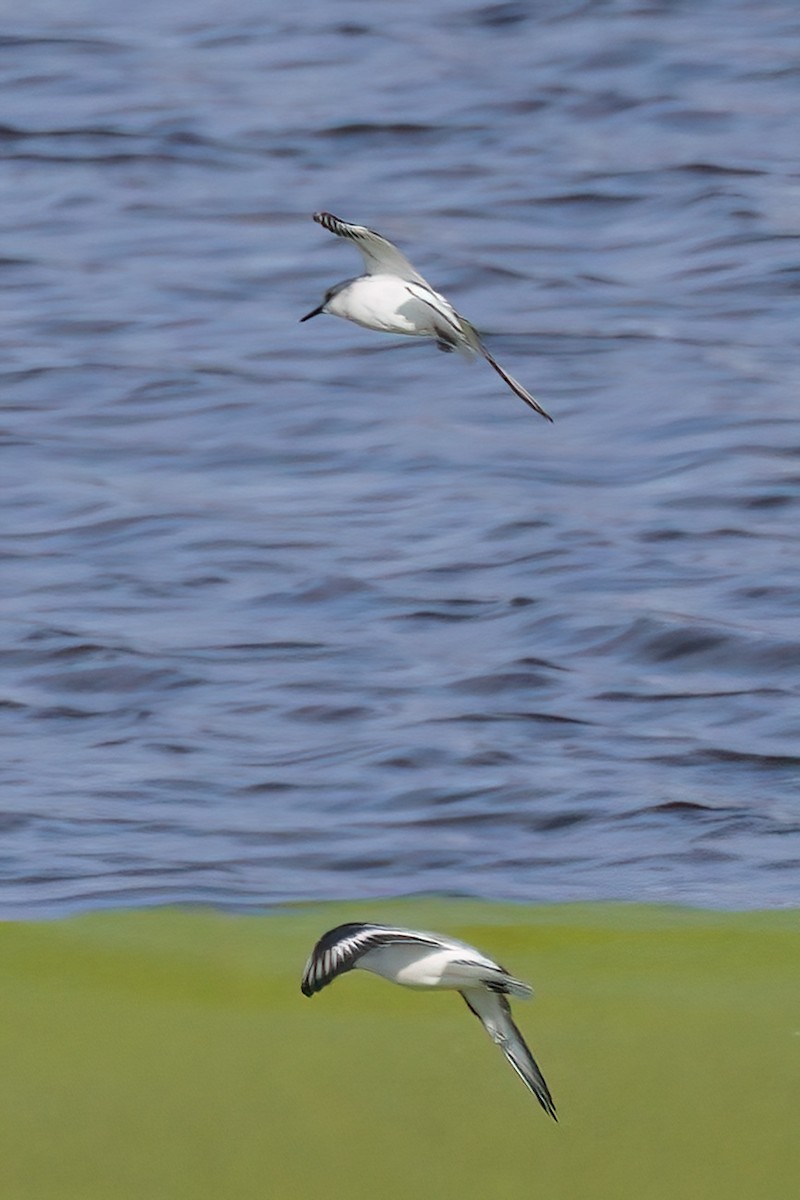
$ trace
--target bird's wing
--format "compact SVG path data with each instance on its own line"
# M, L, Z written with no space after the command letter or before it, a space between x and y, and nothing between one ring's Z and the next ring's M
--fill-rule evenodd
M316 944L304 968L301 984L303 995L311 996L329 984L339 975L353 969L364 954L375 948L391 944L401 943L441 947L441 941L435 936L412 930L373 924L353 923L339 926L323 935Z
M501 1048L507 1059L526 1085L534 1094L543 1108L553 1119L557 1120L555 1105L546 1082L523 1037L512 1018L510 1006L506 996L482 989L461 990L465 1003L481 1022L494 1042Z
M435 335L443 345L462 351L469 358L482 348L478 335L469 322L460 316L445 297L436 292L425 283L407 282L406 289L410 296L427 310Z
M526 999L534 993L530 985L511 976L506 969L472 947L454 942L442 947L451 951L453 955L443 972L441 985L455 987L458 991L487 988L492 992L511 995Z
M465 318L456 312L447 300L428 286L409 282L406 287L409 293L432 312L434 326L442 348L453 348L461 350L467 357L480 353L516 395L547 420L552 422L553 418L520 383L500 366L484 345L475 327Z
M374 231L366 227L346 222L328 212L319 212L314 214L314 220L326 229L338 236L350 239L362 254L367 275L386 274L395 275L405 280L428 286L424 279L394 245Z
M501 367L481 342L480 350L486 360L513 392L534 410L547 420L553 423L553 419L549 414L522 385Z

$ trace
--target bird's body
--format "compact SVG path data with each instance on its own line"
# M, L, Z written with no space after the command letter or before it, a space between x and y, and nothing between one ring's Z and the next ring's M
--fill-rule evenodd
M434 339L438 348L447 351L458 350L469 359L480 353L506 383L526 404L548 420L552 418L521 384L502 369L483 344L476 330L467 319L459 315L447 299L433 289L394 246L380 235L366 227L345 222L329 213L314 213L314 219L329 231L353 241L363 256L366 273L335 285L327 290L322 304L300 319L304 321L321 313L336 315L367 328L383 332Z
M508 994L526 998L533 994L530 986L512 976L498 963L466 943L437 934L381 925L356 923L338 926L319 939L304 969L300 990L308 997L321 990L339 975L354 969L366 970L409 988L458 991L544 1109L555 1119L556 1109L546 1083L511 1015Z
M463 343L455 344L462 332L457 325L458 317L445 298L432 290L403 280L395 275L377 274L345 281L326 303L326 312L349 320L369 329L409 336L441 339L452 336L453 342L442 340L442 347L448 350L459 349L471 358L473 351L465 337Z

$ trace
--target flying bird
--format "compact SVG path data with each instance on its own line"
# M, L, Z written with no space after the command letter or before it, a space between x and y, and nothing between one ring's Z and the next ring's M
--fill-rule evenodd
M323 303L301 318L301 322L323 313L342 317L369 329L417 337L432 337L441 351L457 350L469 359L480 353L515 394L549 422L552 418L527 390L500 366L485 346L476 330L468 320L457 313L447 299L433 289L394 245L369 228L347 222L327 212L314 213L314 220L332 233L352 240L364 259L365 274L333 285L325 293Z
M556 1121L556 1108L545 1080L512 1017L508 995L527 999L533 994L530 985L513 977L500 965L469 944L434 933L369 923L351 923L341 925L325 933L316 944L306 964L301 981L301 991L308 997L323 989L338 976L354 969L367 970L395 983L418 989L447 989L459 991L471 1011L477 1016L492 1039L501 1049L511 1065L548 1114Z

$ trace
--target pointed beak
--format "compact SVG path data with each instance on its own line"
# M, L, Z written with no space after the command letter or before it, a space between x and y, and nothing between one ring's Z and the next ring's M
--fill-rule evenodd
M313 317L320 314L324 311L324 303L312 310L304 316L300 318L300 323L304 322Z

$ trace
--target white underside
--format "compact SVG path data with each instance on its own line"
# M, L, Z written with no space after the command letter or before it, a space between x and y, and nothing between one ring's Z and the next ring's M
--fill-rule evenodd
M388 980L411 988L460 990L478 987L488 978L503 978L496 965L489 960L476 958L471 961L463 961L463 954L459 950L432 948L428 954L424 946L393 944L368 951L358 960L357 967L379 975Z
M410 336L439 338L444 327L458 343L458 348L471 357L473 352L466 338L458 332L460 319L447 300L438 293L407 282L395 275L369 275L353 280L326 303L325 311L373 330ZM424 293L428 303L411 293L409 286Z

